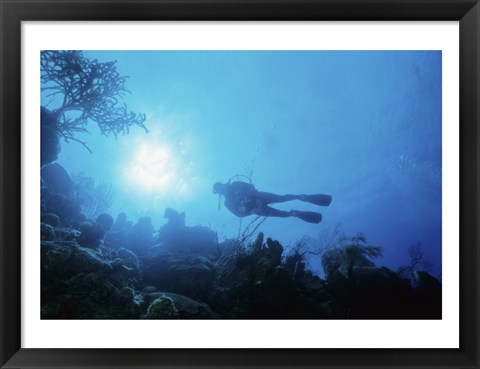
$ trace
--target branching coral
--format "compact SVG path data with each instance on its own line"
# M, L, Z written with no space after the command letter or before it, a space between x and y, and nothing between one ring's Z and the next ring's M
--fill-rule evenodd
M247 244L257 232L260 226L266 221L267 217L256 216L243 228L243 218L240 218L238 234L236 241L236 252L245 251Z
M366 238L363 234L359 233L357 236L351 237L342 236L338 241L338 245L336 245L327 251L322 255L321 262L328 279L332 274L339 272L346 278L351 280L354 266L371 266L375 265L368 259L370 259L382 256L383 248L376 246L368 245Z
M112 134L116 137L120 134L128 134L131 125L138 125L148 132L144 124L147 117L143 114L138 114L128 111L125 104L120 104L119 98L129 92L125 87L125 81L127 77L120 76L116 69L115 62L102 63L96 60L90 60L84 57L81 51L41 51L41 90L48 98L56 98L61 100L60 106L52 112L56 119L54 128L66 141L73 140L81 143L88 149L85 143L75 138L75 134L79 132L88 132L87 125L89 120L96 122L102 134L107 136Z
M406 266L402 266L398 269L397 273L400 277L408 279L413 279L414 272L419 271L429 272L431 270L432 266L431 262L424 259L423 254L421 241L413 244L409 247L408 251L410 258L410 265Z

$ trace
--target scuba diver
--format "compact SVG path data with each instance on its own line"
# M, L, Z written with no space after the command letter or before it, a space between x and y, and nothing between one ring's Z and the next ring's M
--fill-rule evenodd
M225 207L238 217L243 217L255 214L260 216L287 217L296 217L304 221L312 223L320 223L322 219L322 214L315 212L294 210L286 211L276 209L269 206L270 204L298 200L321 206L329 206L332 200L331 195L316 194L318 195L294 195L290 194L284 195L279 195L271 193L258 191L252 184L240 181L229 183L215 183L213 187L213 193L224 196L225 200Z

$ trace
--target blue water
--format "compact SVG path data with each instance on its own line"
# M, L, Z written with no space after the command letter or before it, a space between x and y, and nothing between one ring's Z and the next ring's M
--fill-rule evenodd
M332 195L333 201L329 207L321 208L297 201L274 205L275 208L319 211L324 215L321 224L310 224L295 218L269 218L259 227L260 231L290 247L303 238L306 242L304 249L315 251L327 246L341 233L351 237L362 231L371 245L384 247L384 256L374 262L394 269L410 262L408 250L411 244L421 242L425 258L433 264L432 274L441 278L442 223L441 88L442 54L436 51L97 51L85 51L83 56L105 62L116 60L119 73L128 77L126 87L131 91L122 98L130 110L147 114L148 135L139 127L133 127L128 135L116 138L101 136L93 121L88 127L90 135L78 135L92 150L92 154L76 142L63 143L58 161L70 173L82 173L113 186L117 196L108 211L115 217L122 211L134 222L139 216L149 215L157 229L166 222L162 215L167 207L186 213L186 225L205 225L216 231L220 240L234 237L255 217L245 218L242 222L223 206L219 207L218 197L212 193L212 184L241 174L249 176L258 190L284 194L322 193ZM307 266L322 276L319 256L311 255Z

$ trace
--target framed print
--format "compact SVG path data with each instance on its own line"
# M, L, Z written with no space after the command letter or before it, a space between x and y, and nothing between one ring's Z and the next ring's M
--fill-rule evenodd
M112 2L63 3L2 1L1 208L1 367L286 367L427 367L478 368L478 270L479 8L477 1L388 2L340 1L335 4L318 0L310 2Z

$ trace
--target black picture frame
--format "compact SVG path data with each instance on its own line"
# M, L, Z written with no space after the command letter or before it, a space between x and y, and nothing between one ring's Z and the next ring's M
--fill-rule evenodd
M479 310L479 210L480 106L480 5L477 0L219 0L91 0L87 1L75 0L0 0L1 31L0 120L0 263L1 292L0 299L0 364L2 368L139 368L143 367L156 368L304 368L374 367L417 368L479 368L480 327ZM282 21L297 20L440 21L459 21L460 27L460 312L460 349L454 349L172 349L21 349L21 254L21 140L21 21L76 21L80 20L100 21L134 20L139 21L162 20L245 20Z

